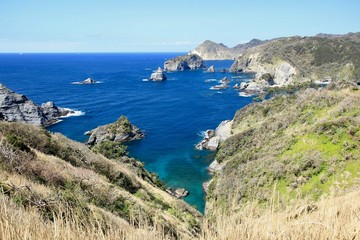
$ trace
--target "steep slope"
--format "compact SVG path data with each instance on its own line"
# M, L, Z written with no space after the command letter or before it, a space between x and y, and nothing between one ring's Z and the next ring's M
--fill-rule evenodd
M281 95L259 103L254 103L238 111L233 120L231 137L222 143L216 157L217 162L221 165L220 170L216 172L208 188L207 203L207 214L212 214L221 209L225 210L232 205L240 207L249 202L265 204L277 199L280 207L285 207L291 202L300 199L315 201L327 196L337 195L345 190L359 185L360 169L360 91L356 88L353 89L333 90L322 89L318 90L310 89L291 95Z
M121 226L125 228L124 232L133 228L146 227L151 231L162 229L161 234L171 237L177 237L190 238L197 234L201 215L196 210L165 192L157 177L144 169L142 164L134 159L124 156L118 159L109 160L100 154L96 154L83 144L68 139L60 134L51 134L42 128L20 123L0 122L0 182L1 196L5 195L19 206L33 209L45 219L52 221L56 216L60 218L64 211L71 213L70 216L76 218L82 223L101 222L105 232L108 227Z
M321 35L313 37L299 37L281 38L253 48L248 49L244 54L236 59L230 70L233 72L252 72L256 73L255 80L249 84L248 90L260 90L272 86L280 86L296 84L300 84L304 82L314 81L326 83L333 82L337 84L358 84L360 76L360 33L351 33L343 36L335 36Z

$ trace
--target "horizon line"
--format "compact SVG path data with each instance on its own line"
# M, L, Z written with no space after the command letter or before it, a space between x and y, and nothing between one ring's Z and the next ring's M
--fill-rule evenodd
M0 52L0 54L16 54L20 55L25 54L115 54L134 53L140 53L138 54L145 53L189 53L185 51L162 51L164 52L158 51L133 51L135 52L127 51L122 51L124 52L118 51L111 52L107 51L103 52L99 51L100 52L94 51L95 52L88 51L90 52Z

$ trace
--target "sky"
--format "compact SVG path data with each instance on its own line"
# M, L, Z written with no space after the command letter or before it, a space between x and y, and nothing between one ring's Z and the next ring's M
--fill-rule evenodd
M183 0L179 1L157 0L0 0L0 52L6 53L11 52L186 52L194 48L205 40L211 40L232 47L240 43L244 43L254 38L265 40L278 37L299 35L304 36L311 36L319 33L342 34L360 31L360 0L299 0L295 1L265 0Z

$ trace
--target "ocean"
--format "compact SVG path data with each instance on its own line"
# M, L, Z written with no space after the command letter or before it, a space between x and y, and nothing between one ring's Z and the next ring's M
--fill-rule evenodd
M215 157L213 152L196 150L195 146L202 138L203 131L216 128L221 121L232 118L237 110L252 102L252 98L240 96L238 91L231 88L237 83L250 80L252 76L244 73L236 74L218 72L214 73L208 73L203 70L196 70L167 73L168 80L161 82L148 81L150 74L166 60L185 53L77 53L62 54L0 54L0 82L17 93L25 94L29 98L38 104L53 100L57 106L78 110L78 116L67 118L47 129L53 132L59 132L74 140L84 142L88 138L83 133L98 126L116 121L122 115L126 115L132 123L144 131L146 135L144 139L128 143L129 155L136 158L144 163L147 170L157 173L168 187L184 187L191 193L184 199L203 213L205 205L205 197L202 187L202 182L211 179L206 169ZM207 67L214 65L218 71L231 66L232 61L206 61ZM218 85L218 81L226 76L230 81L230 88L223 90L211 90L211 86ZM81 81L90 77L101 83L90 85L77 85L71 83Z

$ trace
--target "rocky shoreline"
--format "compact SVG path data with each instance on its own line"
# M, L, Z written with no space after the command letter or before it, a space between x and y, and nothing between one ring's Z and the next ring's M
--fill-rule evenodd
M220 143L224 141L231 136L232 132L231 128L232 126L232 121L228 120L222 121L215 130L211 130L211 129L205 131L205 135L202 141L196 145L196 149L200 150L207 149L211 151L216 151L220 144Z
M27 123L33 125L47 127L60 121L61 118L73 115L76 111L69 109L56 106L54 102L51 101L44 103L40 106L39 106L33 102L24 95L16 93L0 83L0 120L10 122L22 122Z

